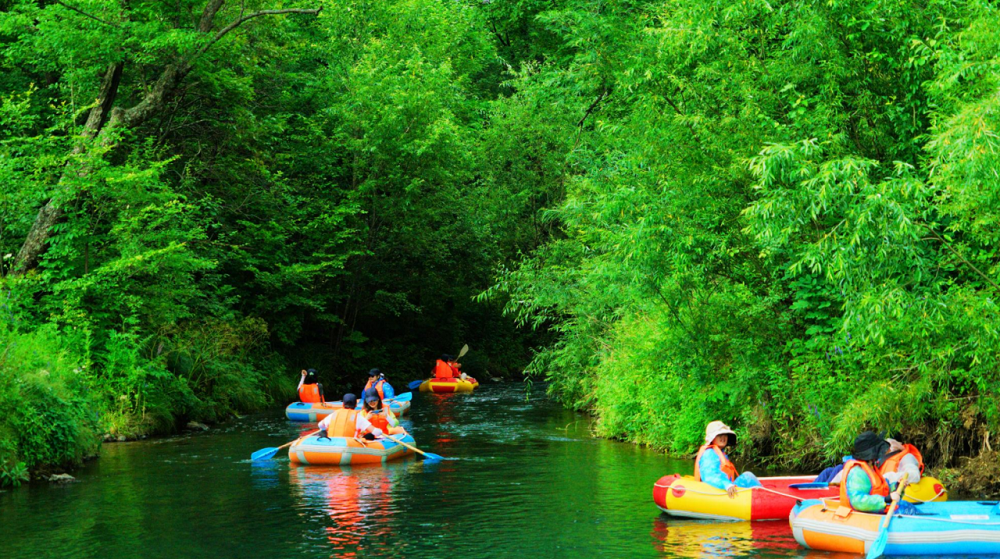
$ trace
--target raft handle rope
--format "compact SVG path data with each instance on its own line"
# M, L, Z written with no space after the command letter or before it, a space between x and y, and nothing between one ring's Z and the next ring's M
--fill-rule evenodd
M803 496L795 496L780 492L779 491L762 486L750 488L737 488L737 492L758 489L786 497L795 500L803 500ZM724 491L719 493L699 491L699 490L688 487L684 487L684 491L709 496L723 497L729 495ZM658 483L654 483L654 487L666 488L670 489L672 485L662 485Z

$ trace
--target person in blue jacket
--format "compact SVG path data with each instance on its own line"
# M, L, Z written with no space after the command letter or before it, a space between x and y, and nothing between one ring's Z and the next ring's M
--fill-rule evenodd
M707 425L705 440L706 444L701 447L695 461L694 477L699 480L719 489L725 490L730 498L735 498L737 494L737 488L745 488L760 487L761 483L752 472L745 472L739 475L735 466L728 458L725 449L735 445L737 438L735 433L721 421L713 421Z
M378 368L374 368L369 371L369 378L362 392L363 398L367 397L370 391L377 393L380 399L384 402L395 397L395 392L392 386L387 382L383 373Z

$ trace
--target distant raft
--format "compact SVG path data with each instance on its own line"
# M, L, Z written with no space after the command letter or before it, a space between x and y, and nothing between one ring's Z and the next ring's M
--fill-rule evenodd
M286 407L286 416L289 420L305 422L316 422L320 421L337 410L342 408L342 402L313 403L295 402ZM385 400L395 415L401 415L406 413L411 407L411 402L408 400L399 401L391 400Z
M884 555L889 556L901 555L914 556L943 555L1000 555L1000 512L997 501L954 501L950 502L931 502L919 505L920 515L911 516L895 515L889 525ZM846 507L840 507L839 500L806 500L794 507L789 518L795 540L806 548L829 551L865 554L877 538L884 515L853 511Z
M400 459L412 455L413 451L388 439L378 439L370 441L343 437L322 438L314 435L299 440L291 445L288 452L290 461L294 464L315 465L346 465L375 464ZM408 434L395 438L411 445L417 444L412 436Z
M823 484L811 483L814 478L810 476L760 478L761 488L739 488L736 498L729 498L726 492L692 477L674 474L663 477L654 484L653 499L658 508L669 515L681 517L718 520L773 520L786 518L797 500L830 497L837 495L840 488Z
M424 392L444 393L467 392L471 392L480 385L473 377L467 377L466 379L456 378L438 378L434 377L425 381L419 386L419 391Z

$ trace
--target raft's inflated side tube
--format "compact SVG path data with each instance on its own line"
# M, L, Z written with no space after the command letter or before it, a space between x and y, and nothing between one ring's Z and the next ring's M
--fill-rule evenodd
M413 451L388 439L378 439L362 443L352 438L335 437L331 438L320 438L316 436L310 436L293 443L289 448L289 460L295 464L322 465L350 465L382 463L412 455ZM395 438L412 445L416 445L414 438L408 434Z
M889 525L885 555L989 555L1000 554L1000 512L997 501L955 501L951 502L929 502L919 506L920 516L896 515ZM839 500L806 500L794 507L789 517L794 537L802 547L819 550L865 554L878 536L884 515L853 511L846 507L840 507Z
M815 478L808 476L759 478L764 488L740 488L735 498L729 498L726 492L688 476L674 474L663 477L654 484L653 499L659 509L670 515L682 517L719 520L774 520L786 518L797 500L830 497L838 494L839 487L820 485L812 488L792 489L790 485L809 483Z
M467 392L471 392L480 385L473 377L467 377L467 379L453 378L432 378L425 381L419 386L419 391L424 392L444 393Z
M296 402L289 405L286 409L286 417L292 421L313 422L317 422L322 420L335 411L342 408L342 402L339 401L335 402L327 402L323 404L315 404L300 402ZM386 401L395 415L401 415L406 413L411 407L411 402L407 400L398 402L393 400Z
M947 490L938 479L930 476L922 476L920 481L915 484L911 484L906 487L904 494L904 500L917 504L932 501L943 502L948 500Z

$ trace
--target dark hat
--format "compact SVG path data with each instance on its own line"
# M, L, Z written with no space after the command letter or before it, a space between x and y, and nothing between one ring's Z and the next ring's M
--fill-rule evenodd
M378 368L374 368L369 371L369 376L378 376L382 374L380 370Z
M343 396L342 402L344 409L352 409L356 408L357 400L356 396L352 393L348 393Z
M370 391L366 397L365 401L370 404L378 403L381 400L376 392Z
M306 372L308 376L315 376L317 373L316 369L315 369L309 368L311 369L307 369Z
M884 438L884 433L880 434L870 431L865 431L858 436L854 444L853 457L858 460L867 461L876 461L883 457L890 445Z

